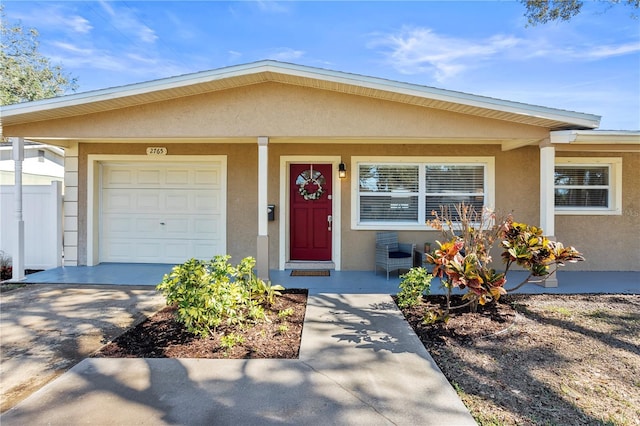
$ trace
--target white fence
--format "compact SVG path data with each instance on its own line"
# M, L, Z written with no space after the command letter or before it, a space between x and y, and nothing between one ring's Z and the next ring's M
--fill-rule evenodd
M23 213L25 241L24 265L26 269L48 269L57 267L62 265L62 217L62 182L54 181L48 186L23 185ZM14 250L17 246L17 227L15 197L15 186L4 185L0 187L0 250L13 257Z

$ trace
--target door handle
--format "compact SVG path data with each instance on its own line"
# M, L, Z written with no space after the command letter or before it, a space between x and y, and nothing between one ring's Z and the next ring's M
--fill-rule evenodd
M328 231L331 231L332 229L332 222L333 220L332 215L328 215L327 219L328 223Z

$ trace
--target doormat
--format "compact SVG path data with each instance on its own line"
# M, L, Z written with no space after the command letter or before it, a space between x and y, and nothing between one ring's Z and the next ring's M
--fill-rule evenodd
M290 276L330 276L330 270L292 270Z

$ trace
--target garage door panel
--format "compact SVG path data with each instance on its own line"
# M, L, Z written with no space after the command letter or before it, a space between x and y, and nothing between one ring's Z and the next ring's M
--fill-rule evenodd
M186 169L180 170L167 170L166 179L165 183L169 185L179 185L181 186L190 184L192 180L190 176L190 171Z
M157 244L156 240L145 240L133 242L129 239L128 240L120 239L111 240L105 241L104 247L106 252L105 254L111 262L131 262L132 257L131 253L135 253L136 262L155 263L162 257L162 246Z
M130 170L122 169L110 169L104 171L103 182L105 187L109 187L119 185L131 185L134 181L134 172Z
M219 170L194 170L194 184L201 186L205 186L215 188L220 188L221 182L220 174Z
M169 191L164 195L163 206L165 211L172 212L183 212L188 213L192 210L190 208L192 204L191 200L195 196L189 192L191 191Z
M223 227L220 223L220 218L196 218L193 224L195 233L198 237L193 239L221 239L223 235Z
M103 212L132 211L134 206L133 201L133 194L122 193L111 190L103 190Z
M166 234L171 237L173 233L173 238L175 238L175 234L178 234L181 238L190 237L190 225L191 219L179 218L167 219L163 227Z
M162 174L160 170L143 170L138 171L137 177L137 181L135 182L144 185L160 185L163 183L162 178Z
M134 229L134 225L131 218L125 216L121 217L115 216L111 216L109 220L105 222L104 230L106 234L127 233L131 233Z
M208 193L210 194L202 193L194 194L193 201L193 206L195 210L199 212L206 211L218 211L220 208L220 193Z
M158 217L145 217L126 215L109 215L103 217L103 227L105 238L112 236L116 236L119 238L158 238L158 233L162 231L160 223L162 219Z
M100 261L109 262L180 263L191 257L207 259L217 254L225 254L226 228L224 206L223 170L220 163L212 165L152 165L119 163L103 165Z
M161 220L163 220L158 217L143 217L139 218L135 217L130 220L135 224L132 228L130 232L134 232L136 237L151 237L161 232L162 229Z
M161 195L154 191L137 190L133 194L136 200L136 212L141 213L148 212L152 213L160 211L164 208L164 204Z
M217 245L212 243L209 243L194 241L192 247L193 252L195 257L199 259L212 259L215 255L224 254L216 251Z
M163 247L165 251L163 254L165 258L176 259L182 259L181 262L183 262L187 259L191 257L192 250L190 250L190 242L186 240L172 240Z

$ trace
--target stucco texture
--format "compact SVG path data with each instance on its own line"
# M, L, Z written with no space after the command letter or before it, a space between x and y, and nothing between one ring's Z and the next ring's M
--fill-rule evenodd
M640 153L595 153L559 153L558 156L582 157L622 157L622 215L556 215L556 235L558 240L575 247L584 254L586 261L575 264L568 264L565 270L612 271L638 271L640 267Z
M549 136L546 129L404 104L316 89L276 83L262 84L203 94L87 115L6 127L6 135L30 137L71 137L79 139L130 138L227 138L264 136L277 137L349 137L382 138L389 137L432 138L503 139L520 138L541 139Z

